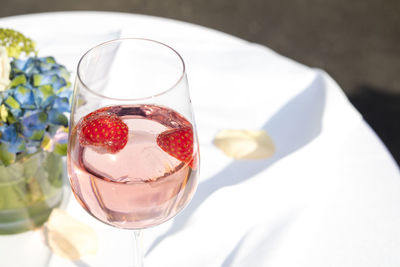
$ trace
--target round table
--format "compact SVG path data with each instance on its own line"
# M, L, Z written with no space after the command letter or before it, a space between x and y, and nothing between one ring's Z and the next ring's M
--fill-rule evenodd
M145 266L181 267L315 266L400 266L400 177L398 167L384 145L349 102L340 88L330 76L322 70L310 68L278 54L264 46L248 42L214 30L186 23L161 18L131 14L100 12L59 12L0 18L0 26L19 30L36 41L40 56L52 55L74 73L80 56L91 47L100 42L121 37L141 37L159 40L173 47L180 52L186 62L191 94L199 132L202 161L198 190L190 205L178 216L165 224L145 231L144 251L146 255ZM1 266L95 267L132 265L132 235L129 231L114 229L93 219L79 206L73 197L67 197L64 208L71 216L89 225L98 233L99 249L96 255L84 257L78 261L66 260L55 255L44 245L40 230L12 236L0 236ZM214 136L220 129L265 129L275 142L277 151L271 158L260 160L234 160L226 156L212 144Z

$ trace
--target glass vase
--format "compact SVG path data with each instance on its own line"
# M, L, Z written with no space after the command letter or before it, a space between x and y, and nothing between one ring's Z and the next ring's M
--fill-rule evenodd
M32 154L23 156L18 158L15 162L8 166L0 165L0 234L14 234L34 229L43 225L48 218L53 208L58 207L62 201L63 191L63 183L65 172L62 157L56 153L43 151L42 150Z

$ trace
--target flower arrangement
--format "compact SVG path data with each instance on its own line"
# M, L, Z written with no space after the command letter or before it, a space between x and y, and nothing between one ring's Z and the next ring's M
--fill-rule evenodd
M47 219L52 209L60 204L62 197L62 189L64 173L64 166L61 158L67 151L68 120L66 113L70 112L70 104L71 94L69 76L69 72L52 57L39 57L33 41L17 31L0 28L0 234L6 234L22 232L42 225Z
M70 98L71 94L69 78L69 74L65 67L57 63L53 57L38 57L34 42L20 33L9 29L0 29L0 131L0 164L7 166L26 155L34 153L41 149L52 151L61 155L66 155L66 141L68 121L65 113L70 111Z

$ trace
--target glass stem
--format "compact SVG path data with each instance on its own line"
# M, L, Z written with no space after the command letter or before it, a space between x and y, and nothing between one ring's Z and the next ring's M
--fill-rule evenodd
M133 257L134 267L141 267L145 266L143 264L144 255L142 250L143 246L143 242L142 241L143 235L142 230L134 230L134 239L133 246L134 246L133 250L134 254Z

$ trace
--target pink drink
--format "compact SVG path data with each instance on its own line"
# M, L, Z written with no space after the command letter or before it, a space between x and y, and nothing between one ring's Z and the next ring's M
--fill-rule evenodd
M170 155L159 147L156 140L159 134L173 128L192 127L188 121L175 111L162 107L151 105L138 105L134 106L120 106L112 107L108 111L116 114L126 123L129 129L128 142L124 148L115 154L100 152L93 147L80 145L76 127L72 130L68 158L68 171L73 192L79 203L91 214L98 219L106 223L117 227L129 229L138 229L157 225L171 218L184 208L191 198L197 185L197 168L198 158L197 143L194 144L193 163L185 163Z

